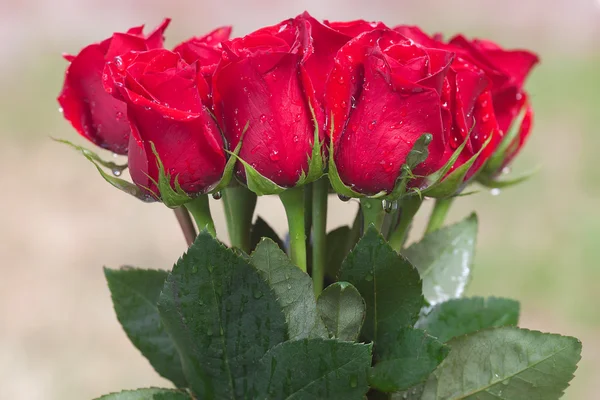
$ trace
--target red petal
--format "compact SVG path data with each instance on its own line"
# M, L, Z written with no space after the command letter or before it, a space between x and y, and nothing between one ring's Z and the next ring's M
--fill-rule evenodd
M102 75L104 64L104 54L99 45L90 45L82 50L72 61L67 71L64 85L58 100L63 110L65 118L70 121L73 126L79 133L99 146L120 154L126 154L130 130L125 114L126 110L125 104L114 98L104 90L102 83Z
M408 154L416 141L422 134L429 133L433 135L434 140L429 147L431 154L428 162L417 167L415 174L428 173L439 167L439 160L442 150L441 142L442 128L439 96L436 91L405 80L400 76L393 75L381 55L373 54L366 57L364 64L364 72L363 89L338 140L335 149L335 161L342 180L353 189L365 194L374 194L383 190L390 192L393 188Z
M248 124L240 154L241 158L252 165L259 173L282 186L294 186L300 176L302 170L307 171L314 130L312 120L300 79L298 65L301 55L282 53L255 55L232 63L216 70L213 89L216 115L222 127L230 149L234 148L238 143L244 127ZM243 175L241 165L237 171Z
M219 181L222 175L226 161L218 128L208 113L202 113L188 120L175 120L168 118L157 108L151 108L130 104L128 108L128 116L136 134L141 140L144 146L144 151L149 160L146 165L140 157L134 159L134 165L130 165L132 178L136 184L144 186L148 184L148 179L143 177L145 172L142 168L146 167L148 175L154 179L158 179L158 168L149 142L153 143L167 172L171 175L173 185L176 177L184 191L191 193L203 192L211 187Z

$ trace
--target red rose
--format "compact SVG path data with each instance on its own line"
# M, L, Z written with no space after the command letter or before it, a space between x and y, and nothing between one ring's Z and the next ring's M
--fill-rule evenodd
M450 40L450 44L463 50L462 56L466 59L483 69L492 81L492 94L495 113L500 130L505 133L510 129L517 116L523 111L524 115L517 137L511 145L504 157L504 165L508 164L521 148L529 134L532 125L533 113L527 94L523 88L525 80L531 70L539 61L538 55L522 50L515 50L511 51L503 49L491 41L477 40L470 41L459 35Z
M126 116L126 105L105 92L102 86L102 74L106 62L118 56L133 50L141 51L163 47L163 34L169 23L170 19L165 19L162 24L146 37L142 32L143 26L132 28L125 33L114 33L113 36L99 43L87 46L76 56L68 56L64 57L71 63L67 69L63 88L58 98L65 117L80 134L97 145L119 154L126 154L131 131Z
M221 42L228 40L231 33L231 26L217 28L205 36L191 38L175 47L173 51L180 54L183 59L189 64L191 64L197 61L200 71L203 75L209 88L212 82L212 76L221 58L222 49ZM211 95L210 89L206 92ZM212 100L210 99L207 101L212 104Z
M378 29L387 29L388 27L381 22L368 22L363 20L345 21L342 22L338 21L331 21L325 20L324 24L332 29L349 37L356 37L362 33Z
M423 45L442 49L456 53L445 82L442 94L444 126L445 150L443 158L444 163L448 160L459 146L468 138L467 143L448 173L463 165L479 152L482 151L464 177L464 181L468 180L481 169L497 147L501 139L502 133L499 129L496 119L492 97L492 83L484 70L478 65L468 61L464 56L464 52L460 48L440 42L440 36L430 37L417 27L399 26L393 29L414 41ZM482 149L487 141L487 146Z
M429 146L430 157L412 172L419 175L429 174L440 167L445 143L440 94L453 56L451 52L419 46L398 33L387 29L379 29L361 34L342 47L335 57L335 66L327 82L326 97L327 115L331 117L330 123L335 163L342 182L357 192L373 195L382 191L389 193L393 190L408 155L416 141L425 133L432 134L432 141Z
M208 98L206 82L197 63L188 64L176 53L163 49L158 49L145 52L131 52L108 63L105 70L106 77L105 86L106 90L127 103L127 114L132 130L129 153L129 168L132 179L138 186L148 188L156 192L154 181L158 180L159 171L151 143L153 143L166 171L171 175L171 185L175 187L175 178L187 194L207 192L221 179L226 161L221 137L217 126L206 107L204 100Z
M317 97L322 85L315 77L317 59L328 58L327 50L321 58L320 50L313 54L314 48L321 49L320 43L313 46L312 27L317 22L306 13L296 18L284 21L277 25L263 28L244 37L223 42L224 55L213 77L213 92L214 108L217 119L222 128L230 149L236 147L246 126L247 126L239 156L262 175L280 186L291 187L297 183L303 171L306 173L314 141L314 126L311 106L317 115L317 120L324 122ZM243 166L238 164L237 173L244 180L245 174ZM318 137L323 138L325 133L320 128ZM328 34L337 34L327 28Z

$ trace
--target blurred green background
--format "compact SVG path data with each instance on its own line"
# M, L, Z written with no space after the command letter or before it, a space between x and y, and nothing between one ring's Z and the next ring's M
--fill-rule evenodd
M0 259L3 266L0 281L0 399L86 399L125 388L165 385L128 341L115 318L101 266L130 265L169 268L186 247L171 211L159 204L145 205L109 187L80 155L50 140L50 135L84 143L60 115L55 98L60 90L66 64L59 55L63 52L77 53L82 46L144 22L153 27L166 15L174 19L167 33L168 46L222 24L233 24L236 36L307 10L320 19L379 19L391 25L399 23L420 24L427 30L486 37L508 47L525 47L539 52L542 62L527 83L537 116L533 135L513 169L516 174L540 166L540 171L528 182L493 196L487 191L458 200L449 217L454 222L476 210L480 217L479 246L470 294L512 297L522 302L522 327L578 336L584 343L583 358L566 399L595 399L600 391L600 311L597 304L600 299L600 206L599 131L600 91L600 2L596 0L519 1L463 0L432 1L350 0L280 2L275 0L212 2L207 1L50 0L0 1L0 161L2 189L0 220ZM275 198L260 199L258 212L282 232L283 210ZM334 197L330 199L330 228L348 222L356 203L342 203ZM213 201L220 237L225 238L221 204ZM418 216L416 235L421 231L430 204Z

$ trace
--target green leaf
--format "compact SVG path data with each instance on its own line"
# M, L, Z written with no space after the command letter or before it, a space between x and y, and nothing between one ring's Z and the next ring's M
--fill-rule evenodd
M333 338L345 341L357 341L366 313L366 306L364 300L356 288L349 283L345 282L336 282L325 289L320 295L317 301L317 310L328 331Z
M581 342L575 338L510 327L501 327L456 338L450 341L451 352L434 373L430 376L425 386L422 400L487 399L526 400L548 400L559 399L562 395L573 375L581 356Z
M423 292L427 301L433 305L454 298L458 298L463 294L470 279L475 249L475 242L478 224L476 215L473 214L461 222L439 229L426 235L421 241L410 246L403 253L418 270L423 281Z
M392 393L389 398L391 400L420 400L423 393L424 387L424 382L414 386L410 388L403 391Z
M287 189L280 186L268 178L262 175L251 165L242 159L237 154L230 152L228 152L231 156L236 158L244 166L246 177L246 184L248 188L258 196L273 194L278 194Z
M102 396L96 400L192 400L192 398L187 392L169 389L148 388L146 389L129 390Z
M265 237L250 256L251 262L271 288L275 294L278 302L286 317L289 340L297 340L312 337L327 337L326 329L317 313L315 297L311 277L294 265L285 253L271 240Z
M151 178L150 178L157 187L159 191L161 201L169 208L177 208L191 201L192 199L181 187L179 181L178 176L175 176L174 181L174 189L171 184L171 174L165 170L164 166L153 142L150 142L152 151L156 159L158 171L158 183Z
M425 332L421 330L410 328L402 328L392 341L381 345L383 351L377 351L378 355L375 366L373 367L369 376L369 382L372 387L384 392L392 392L407 389L424 381L444 359L450 351L448 347Z
M449 197L457 193L465 183L465 178L469 170L483 151L489 144L492 138L491 134L479 151L466 162L452 172L448 176L440 178L443 179L421 191L421 195L434 198L444 198Z
M119 165L102 160L98 155L90 150L72 143L66 140L52 138L59 143L65 144L78 151L95 166L98 171L105 181L106 181L114 187L142 201L147 202L156 201L156 198L152 196L146 191L134 184L111 174L106 173L101 167L101 165L109 168L119 174L128 166L124 165Z
M186 387L187 383L185 378L177 349L162 325L157 306L157 302L168 272L159 270L127 269L114 270L105 268L104 272L106 277L117 317L130 340L149 361L157 373L173 382L178 387Z
M326 239L326 257L325 272L328 277L333 280L338 274L343 260L354 245L351 241L351 236L352 232L349 226L343 226L327 233Z
M261 239L265 237L270 239L274 241L281 249L285 249L284 243L279 237L275 231L271 228L265 220L258 216L251 230L251 249L255 249L261 240Z
M306 339L301 341L285 342L271 349L262 359L257 374L257 393L251 398L284 400L286 399L303 400L326 399L363 400L368 389L366 372L371 364L371 345L320 339Z
M262 356L272 347L286 339L285 317L278 304L275 295L253 267L244 259L236 255L203 230L195 242L176 264L168 277L158 302L158 309L164 325L178 348L189 387L197 398L246 398L246 388L253 386L249 376Z
M519 303L513 300L493 297L487 299L479 297L474 298L454 299L437 305L426 315L420 318L415 326L438 338L441 342L446 342L452 338L472 333L487 328L506 326L516 326L519 318Z
M396 253L376 230L371 226L355 247L346 258L341 266L340 280L352 283L358 290L366 302L367 310L366 318L363 326L362 333L366 339L371 340L385 342L388 336L393 336L402 328L413 324L417 320L420 309L423 304L423 298L421 290L421 280L417 271L406 258Z

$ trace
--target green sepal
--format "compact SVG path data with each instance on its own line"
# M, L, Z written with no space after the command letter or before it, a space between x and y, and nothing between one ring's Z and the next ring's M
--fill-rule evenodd
M279 194L287 189L276 184L276 183L260 174L257 170L248 163L242 159L235 153L226 151L231 155L237 159L244 166L246 177L246 186L258 196L275 194Z
M215 193L220 191L226 188L230 183L233 176L234 169L240 150L241 150L243 137L249 124L248 122L245 127L239 142L232 153L225 166L223 174L221 179L216 185L210 192Z
M516 185L529 179L539 171L539 167L533 170L516 177L507 179L493 179L488 176L482 174L477 176L477 182L482 185L488 188L493 189L500 189L510 187Z
M511 128L503 138L495 151L487 161L483 167L480 175L488 177L488 179L494 179L492 177L498 174L503 165L511 147L517 138L520 130L520 128L526 113L524 108L514 122Z
M299 179L295 185L298 186L313 182L317 180L324 175L324 170L325 164L323 159L322 148L324 141L319 141L319 127L313 107L309 104L309 106L314 122L314 135L311 155L308 159L308 174L303 170Z
M115 173L120 174L123 170L127 168L127 165L118 165L112 162L104 161L95 153L90 150L72 143L63 139L52 138L54 141L65 144L78 151L95 166L102 177L110 184L114 187L136 198L145 202L151 202L156 200L155 198L143 189L132 183L107 173L100 167L102 166L110 169Z
M171 175L165 168L153 142L150 142L151 148L156 160L158 171L158 182L148 175L148 177L155 185L158 189L161 201L169 208L177 208L192 200L192 198L181 188L177 174L174 179L175 190L171 185Z
M388 200L394 201L404 197L407 193L407 185L410 180L416 178L412 171L429 157L429 152L428 147L434 137L428 133L424 133L417 140L408 154L406 159L406 163L402 165L402 171L396 182L393 191L384 197ZM420 195L418 189L412 192Z
M434 198L446 198L455 195L461 188L465 184L464 180L469 170L485 148L491 143L492 136L490 135L480 150L465 163L459 167L442 180L432 185L421 191L421 195Z
M426 187L432 186L440 182L448 172L457 160L467 143L470 137L471 131L470 132L462 143L453 153L444 166L437 171L433 173L426 177Z

